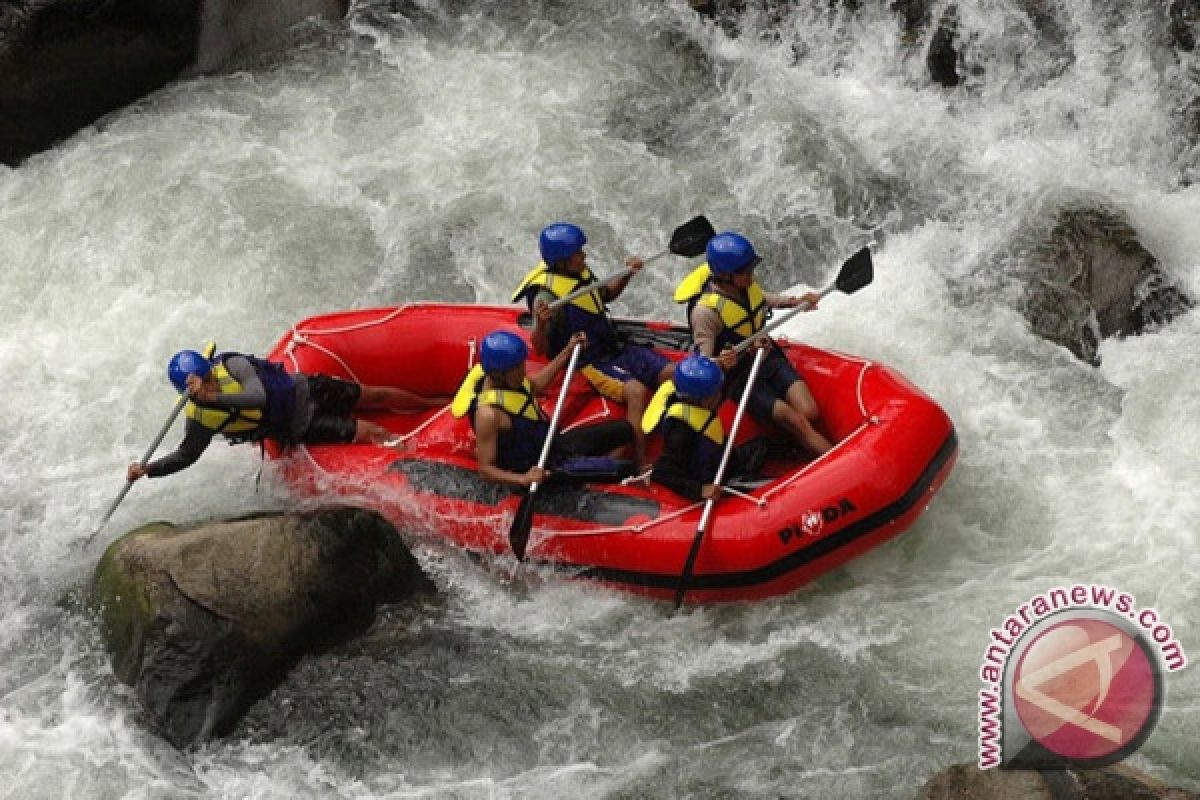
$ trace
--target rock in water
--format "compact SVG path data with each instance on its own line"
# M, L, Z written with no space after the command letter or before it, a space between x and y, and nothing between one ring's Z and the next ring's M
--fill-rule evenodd
M1037 770L981 769L971 764L959 764L944 769L931 778L922 789L919 800L959 800L965 798L972 800L1199 800L1195 793L1167 785L1148 775L1123 764L1094 769L1074 768L1059 770Z
M14 165L85 126L180 77L223 70L229 66L288 47L290 32L306 18L342 19L348 7L348 0L0 0L0 164Z
M376 606L432 589L393 527L376 512L342 507L305 514L269 514L182 529L160 522L132 531L110 545L96 567L92 593L117 679L134 687L140 703L166 738L179 746L227 733L254 702L273 689L301 655L333 645L367 629L374 619Z
M1063 208L1057 213L1053 226L1031 254L1024 311L1035 333L1064 346L1081 359L1094 365L1099 365L1098 343L1105 337L1137 334L1165 323L1194 306L1192 301L1162 269L1155 257L1141 243L1131 224L1122 213L1100 206Z

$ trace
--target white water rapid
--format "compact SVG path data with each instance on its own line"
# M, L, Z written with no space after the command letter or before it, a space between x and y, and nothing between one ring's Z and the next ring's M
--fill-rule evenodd
M938 768L976 759L979 673L990 630L1036 593L1077 582L1113 585L1156 609L1191 656L1200 659L1200 315L1193 311L1153 334L1103 344L1099 369L1032 335L998 270L1020 249L1027 222L1069 197L1097 197L1126 213L1163 268L1194 296L1200 296L1200 188L1189 183L1200 162L1178 109L1194 87L1196 63L1168 48L1160 12L1131 12L1125 3L1056 0L1061 41L1047 47L1011 0L984 0L959 14L980 72L954 90L929 83L921 44L906 50L896 17L874 2L853 15L816 0L775 24L749 11L734 38L678 0L422 0L355 8L346 26L325 28L276 65L172 85L13 169L0 169L0 797L25 798L309 798L912 797ZM684 611L557 579L515 588L467 559L413 542L447 599L426 615L387 611L365 639L307 661L227 739L178 753L146 730L130 693L115 683L91 621L62 598L87 582L99 550L78 550L175 401L163 374L170 353L214 337L222 348L264 353L293 322L321 311L423 300L503 302L534 259L539 227L562 217L586 226L596 272L616 270L624 254L657 252L673 227L699 212L760 242L768 288L823 285L841 260L866 242L875 245L876 282L853 297L834 295L789 328L790 335L893 365L948 409L959 431L961 459L943 490L911 531L802 591L774 602ZM269 474L256 495L257 450L214 446L192 470L135 486L100 541L154 518L181 522L290 503ZM1200 791L1200 671L1171 674L1159 727L1131 763L1176 784ZM679 261L646 269L616 307L620 314L682 320L669 291L689 266Z

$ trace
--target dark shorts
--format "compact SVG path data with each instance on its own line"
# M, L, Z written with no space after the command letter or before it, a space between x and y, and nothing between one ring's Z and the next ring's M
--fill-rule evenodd
M658 384L658 376L670 362L666 357L651 349L640 345L629 345L614 357L595 361L581 371L598 392L610 399L620 402L624 401L623 384L633 378L653 390Z
M305 444L347 443L354 441L358 424L351 414L361 395L361 386L357 383L322 375L308 376L309 395L314 407L313 417L303 437Z
M771 349L765 358L760 369L747 406L748 412L761 422L768 423L772 421L772 411L776 400L783 401L788 390L793 384L802 380L793 366L778 349ZM736 404L740 401L754 358L748 354L734 373L726 388L726 395L730 401Z
M633 430L629 422L623 420L610 420L582 426L557 435L551 448L551 455L549 461L552 466L566 459L575 457L604 455L631 443L633 438Z

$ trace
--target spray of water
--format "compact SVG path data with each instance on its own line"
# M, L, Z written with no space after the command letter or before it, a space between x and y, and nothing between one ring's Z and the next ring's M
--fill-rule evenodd
M1194 313L1151 335L1104 344L1099 370L1030 335L1000 265L1022 249L1029 222L1064 197L1099 196L1126 212L1169 274L1200 295L1200 193L1186 185L1194 157L1177 112L1194 66L1165 47L1157 14L1064 0L1037 21L1006 0L960 9L967 81L955 91L932 87L924 77L923 43L905 44L896 18L874 6L852 14L816 2L780 19L743 15L737 37L678 3L429 2L357 7L350 21L262 70L176 84L0 176L0 654L0 770L19 796L591 797L714 794L911 797L926 773L974 757L976 674L988 631L1019 603L1050 586L1084 579L1119 586L1159 609L1185 647L1200 648L1200 631L1189 613L1200 595L1200 507L1192 490L1200 431L1200 326ZM963 454L949 483L911 533L789 599L667 616L657 606L545 577L509 584L429 542L414 544L447 597L424 616L389 612L366 640L306 664L228 740L179 755L142 730L134 702L113 682L89 622L59 605L64 592L84 582L94 556L76 550L175 401L162 373L171 351L215 337L221 347L263 353L294 320L328 309L429 300L502 302L534 259L537 229L561 217L585 224L597 273L617 269L625 253L658 251L672 227L697 213L749 234L767 257L762 280L772 288L821 285L845 255L872 241L878 276L869 291L828 301L790 334L894 365L945 405L958 427ZM256 459L248 449L215 447L186 474L136 485L102 540L151 518L182 521L290 503L271 481L255 495ZM1139 766L1196 788L1199 681L1189 672L1172 676L1164 720L1138 757ZM622 300L622 313L681 320L669 292L689 264L648 269Z

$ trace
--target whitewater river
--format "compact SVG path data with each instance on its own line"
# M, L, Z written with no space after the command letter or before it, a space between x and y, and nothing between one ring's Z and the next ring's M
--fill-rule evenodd
M1181 123L1196 68L1168 49L1159 15L1129 13L1126 3L1052 3L1059 38L1045 38L1008 0L988 0L961 15L977 72L953 91L928 82L922 49L905 50L897 20L873 2L856 17L803 11L771 28L751 14L735 38L675 0L423 1L355 10L348 25L318 31L281 63L171 86L0 176L0 797L23 798L370 798L912 797L936 769L977 759L977 698L988 631L1036 593L1077 582L1113 585L1158 611L1192 659L1200 659L1200 314L1192 312L1152 335L1103 343L1099 369L1030 334L1007 274L1035 221L1074 197L1098 198L1126 213L1167 272L1200 297L1200 188L1188 185L1200 159ZM790 597L760 604L684 611L557 579L511 581L431 542L411 542L445 597L425 609L385 611L366 638L304 663L226 739L178 752L147 731L129 691L115 683L92 622L66 601L87 580L100 548L79 549L175 402L164 373L171 352L215 337L220 347L262 353L297 319L328 310L430 300L503 302L534 259L537 230L558 217L585 225L596 272L614 271L625 253L658 251L674 226L698 213L753 237L768 260L760 277L771 288L824 285L842 259L867 242L875 247L876 281L855 296L832 295L790 335L893 365L945 406L957 425L962 455L946 486L910 532ZM188 521L292 503L268 472L256 494L257 450L216 445L186 474L136 485L98 542L151 519ZM1132 764L1177 784L1200 790L1200 669L1168 675L1162 719ZM617 305L619 314L683 320L669 292L690 265L678 260L647 268Z

